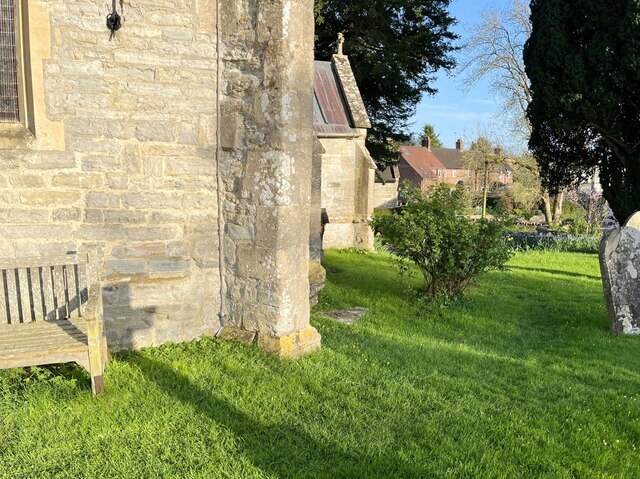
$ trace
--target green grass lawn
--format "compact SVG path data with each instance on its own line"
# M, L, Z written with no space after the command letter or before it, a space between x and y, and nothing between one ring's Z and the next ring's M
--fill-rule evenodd
M312 320L323 336L323 351L300 361L279 361L253 347L210 340L119 355L107 367L107 394L92 400L87 378L76 369L63 375L22 378L17 371L0 372L0 478L66 477L71 478L245 477L314 478L464 477L471 478L640 478L640 339L609 334L596 256L590 255L536 252L517 255L511 262L511 271L486 274L460 304L428 313L415 304L386 255L330 252L325 259L330 278ZM321 316L320 310L365 306L370 310L356 326L341 325Z

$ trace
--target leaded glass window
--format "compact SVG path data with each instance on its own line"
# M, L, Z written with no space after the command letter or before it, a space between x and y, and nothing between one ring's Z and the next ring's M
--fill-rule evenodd
M14 0L0 0L0 123L20 123L20 106L18 80L18 63L16 43L16 17Z

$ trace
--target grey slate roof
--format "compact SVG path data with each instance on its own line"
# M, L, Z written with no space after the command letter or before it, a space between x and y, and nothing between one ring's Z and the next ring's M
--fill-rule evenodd
M396 183L399 177L398 171L397 170L397 166L393 165L389 165L383 170L377 169L375 173L375 183Z
M432 148L433 153L447 169L464 169L464 165L463 156L464 152L454 148Z

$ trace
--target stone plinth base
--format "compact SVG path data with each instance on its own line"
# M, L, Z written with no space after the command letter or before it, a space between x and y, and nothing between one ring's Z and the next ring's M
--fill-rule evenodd
M217 338L224 340L238 341L249 344L252 344L256 339L259 346L268 352L283 358L298 358L312 353L320 349L321 345L321 336L316 329L310 326L300 331L297 331L282 337L275 337L266 335L262 335L255 332L246 331L232 326L226 326L218 333Z
M236 341L248 344L252 344L255 340L257 334L256 332L248 331L238 328L231 326L226 326L219 331L216 337L223 340L232 341Z
M321 348L321 336L314 327L309 326L303 330L294 332L288 335L280 338L263 335L258 335L258 344L267 351L280 357L295 358L310 354Z

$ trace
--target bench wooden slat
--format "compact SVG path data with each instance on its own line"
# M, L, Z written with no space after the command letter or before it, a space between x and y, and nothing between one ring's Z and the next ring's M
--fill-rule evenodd
M67 335L63 340L54 345L49 341L42 341L26 342L18 344L11 348L0 348L0 360L3 358L11 358L17 356L40 353L61 353L67 351L83 351L88 352L86 341L79 338L73 338ZM60 340L64 337L60 336Z
M88 289L86 287L90 282L85 268L78 268L79 288L79 307L78 309L79 313L79 317L86 317L87 307L86 309L86 304L89 299Z
M77 319L59 320L45 322L46 324L42 325L38 322L33 322L15 325L4 324L0 325L0 339L9 335L15 335L27 331L40 331L44 329L56 327L57 328L73 330L79 329L85 331L87 327L87 321L82 318Z
M62 266L52 266L52 277L54 296L55 318L60 320L67 318L66 309L64 287L64 277L62 269Z
M73 338L67 335L63 340L54 345L50 342L44 341L26 342L18 344L11 348L0 348L0 365L1 359L32 354L55 353L57 354L68 351L84 351L88 353L86 341L79 338ZM64 338L60 335L60 339Z
M0 329L0 344L9 344L13 341L21 341L25 338L35 338L58 334L75 335L79 337L86 337L88 329L85 320L79 319L72 322L66 320L46 322L37 322L25 323L18 325L3 325Z
M83 345L87 350L87 336L80 333L71 333L59 332L48 337L42 336L31 337L29 336L24 336L13 341L0 343L0 355L13 351L24 350L55 350L64 345L72 344Z
M69 280L68 267L67 265L62 265L61 268L63 281L64 303L64 314L60 319L67 319L71 317L70 302Z
M67 265L67 271L66 271L68 283L68 290L69 300L68 309L70 318L79 318L79 297L78 278L77 274L78 266L73 264Z
M8 322L12 324L16 324L20 323L20 312L19 312L17 291L15 275L15 269L5 270L6 291L8 292L9 304L8 318Z
M62 320L63 321L25 323L17 325L5 325L0 328L0 366L3 359L12 358L23 355L48 353L59 354L68 351L88 351L87 326L83 320L70 321Z
M43 258L37 257L14 259L0 258L0 269L30 268L33 267L58 266L69 264L87 265L87 256L84 254L70 254L68 255L60 255Z
M45 321L52 321L56 319L55 310L56 312L55 303L54 292L52 274L52 266L47 266L42 268L43 290L44 303Z
M45 365L69 362L74 362L90 370L90 365L87 359L87 355L85 351L69 351L58 354L47 353L39 354L34 354L12 358L3 359L0 363L0 368L9 368L26 367L36 365Z
M87 368L90 372L94 394L100 394L104 388L103 368L108 356L102 323L102 300L97 268L87 260L87 255L68 255L51 258L38 258L26 260L0 259L0 368L30 366L73 361Z
M6 287L5 276L6 278L6 271L0 270L0 299L2 303L0 305L0 324L9 324L9 312L10 308L9 304L8 291Z
M53 331L47 332L48 336L31 331L30 332L13 334L5 339L0 340L0 347L7 348L13 347L13 344L30 340L35 341L42 339L46 340L48 339L52 340L58 336L68 336L80 339L86 341L87 335L86 329L80 330L65 330L61 329L58 331ZM37 322L36 324L50 323L48 322Z
M22 322L26 323L33 321L30 296L29 285L26 268L20 268L15 270L16 271L17 285L20 300L19 302L19 306L21 313Z
M29 322L28 316L25 316L23 308L24 299L22 295L21 287L20 274L20 269L12 269L12 276L14 283L16 302L16 308L20 324L21 323Z
M34 321L43 321L45 318L44 310L42 300L42 289L41 272L42 268L36 267L28 267L31 283L31 288L33 305Z

